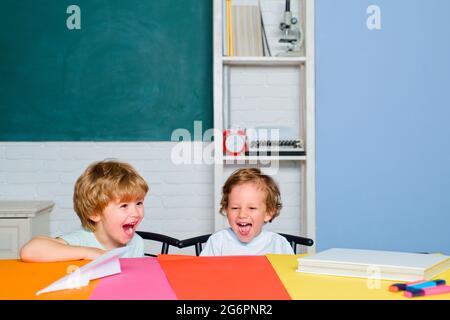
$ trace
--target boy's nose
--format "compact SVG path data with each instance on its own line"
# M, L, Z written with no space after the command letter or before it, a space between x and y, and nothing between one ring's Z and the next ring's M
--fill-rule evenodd
M246 211L247 210L242 209L240 211L239 209L238 216L238 217L243 218L243 217L247 217L248 215Z
M131 207L130 208L130 215L133 216L140 216L142 214L138 207L135 205Z

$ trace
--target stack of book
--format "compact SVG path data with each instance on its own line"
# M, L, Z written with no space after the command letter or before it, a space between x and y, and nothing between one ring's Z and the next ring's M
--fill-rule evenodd
M270 51L267 43L262 16L259 4L257 0L223 0L223 9L225 16L223 26L223 40L224 56L270 56Z
M396 280L407 281L428 280L450 268L450 257L440 254L428 254L365 250L333 248L313 255L303 257L298 259L298 272L326 275L366 278L385 280Z

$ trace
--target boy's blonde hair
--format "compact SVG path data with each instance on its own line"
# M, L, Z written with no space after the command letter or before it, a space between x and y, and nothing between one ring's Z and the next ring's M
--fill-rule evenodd
M226 210L229 203L229 195L231 192L233 187L246 183L254 183L266 193L266 208L268 212L272 212L273 214L269 222L279 215L282 207L280 191L275 181L269 176L262 173L260 169L256 168L246 168L244 169L238 169L232 173L225 183L222 189L222 195L220 213L226 216Z
M144 198L149 189L147 184L144 179L140 176L132 166L126 163L113 160L105 160L97 162L91 164L78 179L75 185L73 199L74 205L74 209L81 221L83 227L88 230L95 231L95 222L90 219L93 215L101 215L109 202L117 199L125 202L134 200Z

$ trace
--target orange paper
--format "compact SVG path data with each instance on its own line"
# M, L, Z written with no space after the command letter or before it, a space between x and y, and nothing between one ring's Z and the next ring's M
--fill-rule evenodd
M184 300L290 300L290 297L267 258L264 256L236 256L204 257L169 255L161 255L157 258L179 300Z
M77 268L91 262L86 260L62 262L42 263L28 263L17 260L4 260L0 262L0 300L16 300L20 299L25 300L37 299L62 300L83 300L88 299L92 291L98 282L98 280L91 281L88 286L77 289L65 290L47 293L36 296L36 292L47 286L64 276L69 272L73 272Z

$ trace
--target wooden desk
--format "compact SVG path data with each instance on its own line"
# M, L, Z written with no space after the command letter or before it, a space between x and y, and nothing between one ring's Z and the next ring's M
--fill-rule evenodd
M398 283L403 281L380 281L377 283L374 279L368 280L369 279L317 275L300 273L296 272L298 264L297 260L301 255L296 256L282 255L267 255L269 259L292 299L297 300L450 300L450 293L426 297L407 298L403 296L403 293L393 293L388 291L389 286L394 283ZM448 285L450 282L450 269L439 275L434 279L445 279Z
M380 281L379 289L369 289L366 279L301 274L296 272L298 255L268 255L267 259L273 269L262 268L254 264L249 264L249 257L237 257L238 268L230 268L231 259L219 257L206 257L176 256L166 255L159 258L153 263L158 262L178 299L202 299L217 298L214 292L208 293L211 283L205 280L201 272L208 269L210 279L212 274L229 279L234 279L242 285L242 275L256 273L263 283L267 277L278 280L288 293L292 300L321 300L328 299L339 300L344 299L361 300L365 299L376 300L409 299L404 297L401 293L392 293L387 290L392 281ZM61 299L65 300L80 299L89 299L96 286L106 279L110 281L117 277L124 277L124 268L121 274L102 279L91 281L89 285L80 289L66 290L35 296L35 293L65 275L71 267L85 265L89 261L80 261L49 263L26 263L16 260L0 260L0 300L15 299ZM450 293L428 297L414 298L414 300L450 300ZM229 283L229 288L225 288L229 294L222 299L243 298L239 294L233 295L232 287L238 283ZM179 285L180 281L190 286L192 295L188 291L183 292ZM436 278L443 278L450 284L450 269ZM185 270L185 272L178 272L175 280L173 275L176 270ZM262 295L255 295L253 299L260 299ZM165 268L168 261L171 269ZM239 278L235 275L240 272ZM155 259L157 258L141 258L145 259ZM154 294L151 299L156 299Z
M92 281L88 286L74 290L67 290L36 296L36 292L42 289L67 274L75 266L81 267L90 261L76 261L64 262L42 263L34 263L22 262L18 260L0 260L0 300L81 300L88 299L92 291L100 279Z

